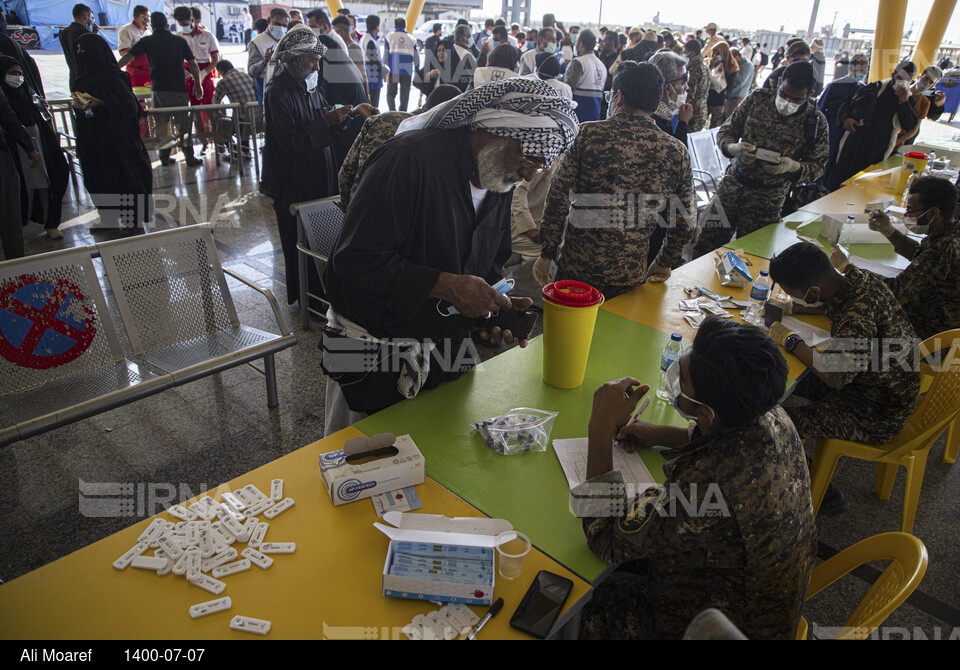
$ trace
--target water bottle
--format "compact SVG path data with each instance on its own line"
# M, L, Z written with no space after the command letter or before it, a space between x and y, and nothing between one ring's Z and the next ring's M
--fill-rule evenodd
M759 326L762 320L764 305L768 297L770 286L770 282L768 278L768 271L761 271L760 276L756 279L751 288L749 303L743 317L744 322Z
M907 207L907 201L909 197L911 187L918 177L918 173L915 169L912 174L908 177L904 191L903 196L901 203L902 207Z
M667 370L674 361L678 360L683 350L681 342L682 336L678 333L672 333L670 341L663 350L661 356L659 382L657 392L657 397L670 403L673 399L666 393L665 384L665 378Z

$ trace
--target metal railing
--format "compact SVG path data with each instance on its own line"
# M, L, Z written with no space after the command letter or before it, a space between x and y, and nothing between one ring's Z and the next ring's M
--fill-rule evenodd
M259 136L264 130L259 122L263 108L259 102L214 104L156 108L152 107L152 95L138 97L146 113L142 128L146 131L143 139L146 150L163 150L175 148L181 135L188 136L195 140L209 140L216 144L226 144L233 148L233 137L236 138L236 159L238 163L242 160L240 155L246 127L253 145L251 151L254 162L256 182L259 188L260 181L261 161ZM61 139L61 147L67 156L76 183L74 168L78 163L76 157L76 135L74 121L76 112L71 99L47 100L55 127ZM228 112L233 121L233 136L227 136L217 131L216 122L223 112ZM185 124L195 125L199 114L207 114L210 124L204 122L199 132L185 131L179 126ZM216 163L220 165L220 153L215 151ZM235 155L231 148L231 159Z

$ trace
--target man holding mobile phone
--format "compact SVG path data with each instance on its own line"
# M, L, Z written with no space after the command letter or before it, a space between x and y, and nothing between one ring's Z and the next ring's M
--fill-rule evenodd
M505 296L494 288L511 253L510 216L513 186L551 165L573 142L578 125L571 101L557 96L552 87L540 80L513 78L488 83L402 122L394 138L377 149L362 166L356 191L345 213L343 227L324 273L325 289L331 305L323 338L324 370L328 374L325 431L329 434L369 414L457 377L475 364L470 334L479 321L506 310L525 310L532 304L531 298ZM355 347L369 347L372 361L402 359L402 370L380 363L375 371L351 362ZM513 342L512 332L494 328L487 335L490 340ZM450 316L449 306L460 312Z

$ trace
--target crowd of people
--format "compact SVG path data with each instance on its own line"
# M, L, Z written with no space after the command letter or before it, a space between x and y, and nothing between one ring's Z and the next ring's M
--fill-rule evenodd
M189 6L173 10L179 33L170 32L166 15L139 8L122 32L120 62L92 26L90 8L77 4L74 25L60 33L76 103L78 155L90 194L151 194L152 170L138 132L142 109L131 89L150 79L153 108L262 100L265 128L263 180L272 199L284 258L288 303L299 301L294 203L340 195L344 226L321 278L310 263L309 289L330 303L323 335L327 433L456 378L471 366L443 366L470 342L494 346L519 340L494 317L502 310L529 310L531 298L506 296L492 287L507 274L540 285L567 278L592 284L608 299L649 282L668 282L675 267L778 220L802 186L827 191L916 138L920 121L942 114L943 96L930 94L943 70L903 61L883 80L868 83L869 59L860 53L837 61L838 76L825 85L823 43L793 38L775 55L743 36L723 35L714 22L688 36L669 31L567 28L548 14L536 31L490 19L479 33L464 19L447 35L439 22L420 48L401 17L383 33L379 16L368 16L362 36L348 9L331 19L322 9L302 14L276 7L249 28L246 64L229 63ZM919 400L920 377L912 361L880 371L824 369L800 336L777 321L769 330L710 317L701 324L693 344L667 372L667 391L688 429L627 420L648 386L628 376L597 389L590 419L587 487L623 483L610 454L614 437L628 446L667 446L666 485L617 504L623 515L582 514L589 548L620 568L596 589L580 631L587 637L677 637L701 609L717 606L749 637L790 638L796 630L817 548L808 467L817 439L840 438L879 444L899 434ZM788 298L779 300L783 311L825 313L834 338L922 338L960 326L960 235L956 226L957 187L945 179L922 177L908 191L905 217L922 242L907 237L880 211L870 221L911 264L897 279L883 279L809 243L797 243L770 260L770 275ZM22 255L21 223L31 217L55 231L65 182L56 138L42 118L42 83L28 55L14 50L0 58L0 170L6 258ZM687 135L716 126L718 148L732 161L709 205L698 212ZM698 482L718 482L732 514L704 517L653 511ZM342 365L337 351L357 352L349 343L403 360L397 369L374 371ZM812 370L796 391L808 404L781 409L788 369L783 350ZM187 165L198 164L190 129L211 120L180 111L174 120ZM821 510L840 514L849 504L835 486ZM146 208L122 224L130 230L150 217ZM377 110L384 87L389 113Z

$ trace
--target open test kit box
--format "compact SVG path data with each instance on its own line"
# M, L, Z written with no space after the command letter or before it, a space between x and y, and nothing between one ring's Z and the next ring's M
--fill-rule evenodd
M425 459L408 434L397 438L394 434L385 433L369 437L359 436L346 441L342 449L319 456L319 465L323 481L333 503L336 506L423 483L425 479Z
M721 285L741 287L746 286L752 283L753 277L745 261L732 251L727 251L717 262L716 269Z
M383 569L382 594L386 596L437 602L451 602L478 605L489 605L493 602L495 582L495 539L498 534L512 529L510 522L500 519L465 517L452 518L441 515L395 512L387 512L382 519L387 524L378 522L373 525L391 539ZM482 577L478 574L463 583L436 580L436 572L418 577L416 570L405 570L405 576L395 574L401 552L423 553L425 563L439 565L442 556L454 562L460 557L481 563L484 568Z

